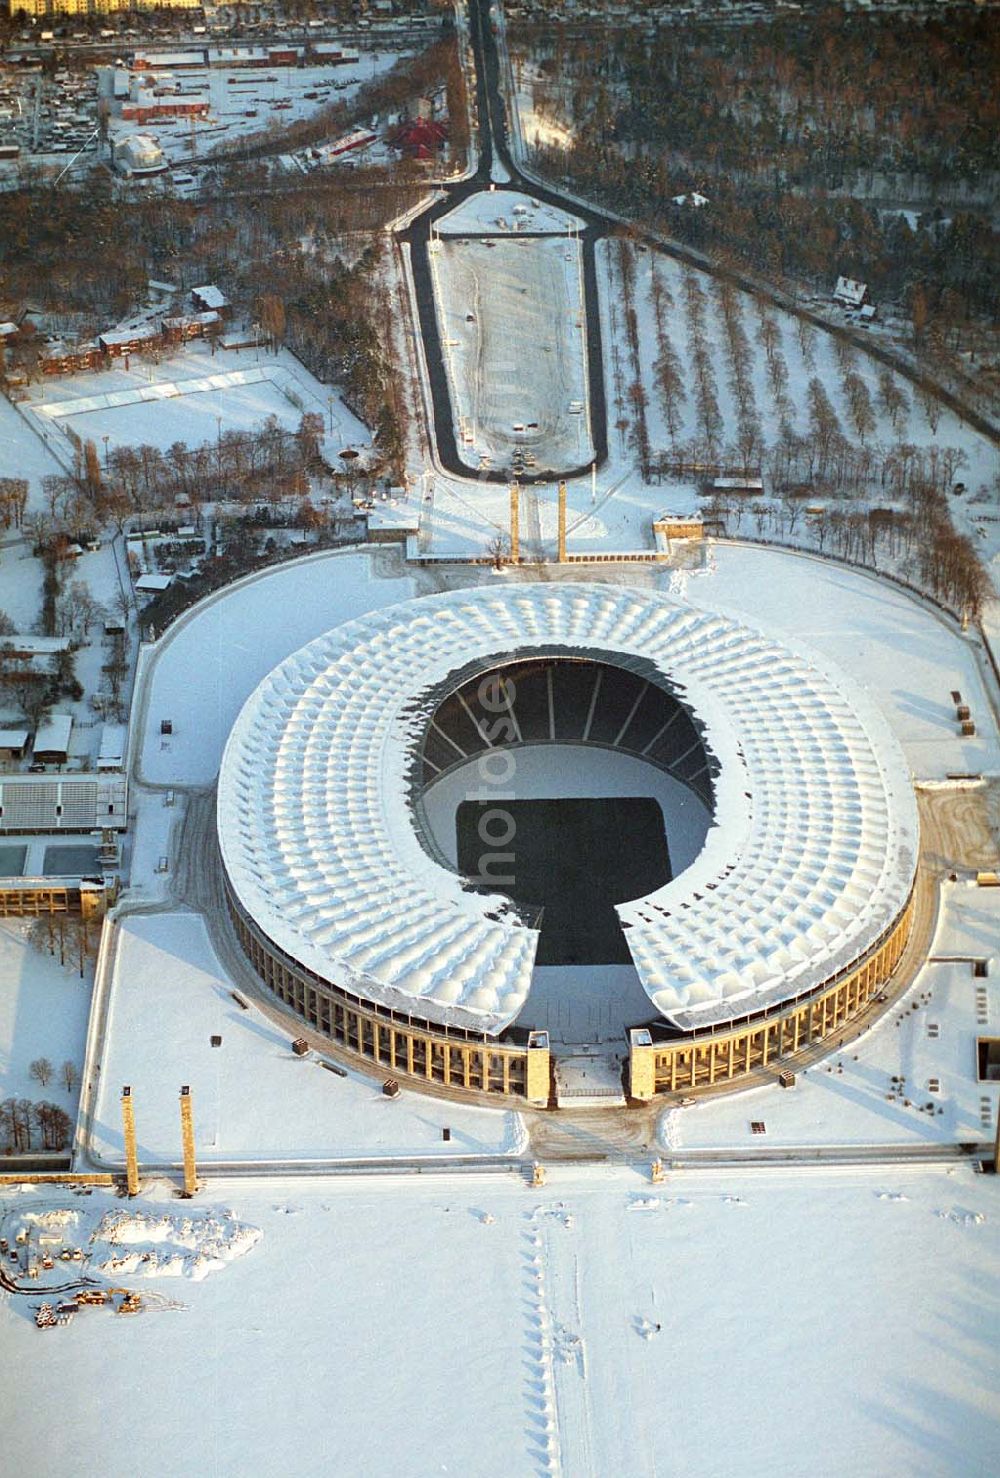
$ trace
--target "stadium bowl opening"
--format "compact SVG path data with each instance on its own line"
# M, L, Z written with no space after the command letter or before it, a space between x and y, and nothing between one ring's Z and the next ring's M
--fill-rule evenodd
M628 1025L647 1016L650 1008L631 957L616 905L648 896L683 873L700 853L713 820L717 763L698 718L650 662L540 652L454 674L429 696L433 707L414 761L414 806L422 834L435 858L460 874L473 889L508 896L539 935L531 990L520 1018L522 1026L548 1031L554 1042L568 1044L621 1040Z

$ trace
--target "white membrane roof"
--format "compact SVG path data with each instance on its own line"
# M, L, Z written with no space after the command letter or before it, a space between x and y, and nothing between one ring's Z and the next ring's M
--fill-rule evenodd
M653 665L703 724L706 745L717 760L714 821L701 854L681 875L645 898L617 906L634 962L655 1014L685 1029L728 1021L808 992L862 955L895 920L910 894L917 858L917 809L905 759L879 712L826 665L732 619L633 588L565 583L465 590L413 600L337 627L280 663L247 700L226 745L219 782L218 825L224 866L240 904L279 948L309 970L342 988L425 1020L494 1034L516 1019L530 988L537 937L506 899L470 891L422 846L412 802L413 761L445 680L461 670L546 651Z

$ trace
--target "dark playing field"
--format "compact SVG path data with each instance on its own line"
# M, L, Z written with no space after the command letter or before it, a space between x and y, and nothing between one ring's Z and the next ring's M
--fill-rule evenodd
M480 883L484 890L503 894L520 903L543 910L537 965L628 963L630 958L614 904L642 896L669 881L672 875L662 812L653 798L631 798L518 800L499 803L486 825L487 840L480 835L480 823L490 808L476 801L461 802L456 814L459 870ZM505 830L495 811L511 816L514 828L510 842L499 846Z

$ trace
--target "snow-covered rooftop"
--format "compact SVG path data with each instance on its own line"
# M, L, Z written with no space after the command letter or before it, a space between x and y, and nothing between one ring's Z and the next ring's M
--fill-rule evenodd
M685 1029L726 1020L807 991L851 963L895 920L912 887L917 855L916 807L905 761L881 716L858 694L803 653L727 618L642 590L570 583L554 586L462 590L404 603L340 626L288 658L251 694L230 734L220 773L218 820L224 868L244 908L279 947L310 970L352 991L435 1022L497 1032L514 1020L529 993L537 939L506 899L471 892L424 848L412 806L412 760L435 702L431 690L471 662L571 649L608 661L639 658L657 668L703 722L706 744L722 766L715 783L715 816L704 849L688 869L653 894L618 907L634 962L654 1009Z

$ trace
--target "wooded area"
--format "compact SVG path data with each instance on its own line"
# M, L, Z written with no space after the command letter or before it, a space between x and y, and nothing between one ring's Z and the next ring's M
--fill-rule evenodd
M638 29L608 29L597 58L592 35L575 36L571 27L511 31L515 61L528 69L535 110L571 129L569 146L540 148L539 164L621 212L648 222L696 248L731 258L776 281L807 280L828 292L838 274L867 282L877 301L896 300L910 311L915 336L950 351L980 347L982 325L995 322L1000 304L1000 239L991 219L1000 173L1000 31L994 13L952 8L943 16L858 14L828 6L723 26L691 17L659 30L654 47ZM696 189L709 199L701 210L673 200Z

